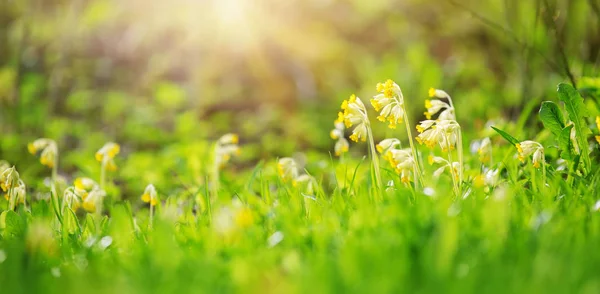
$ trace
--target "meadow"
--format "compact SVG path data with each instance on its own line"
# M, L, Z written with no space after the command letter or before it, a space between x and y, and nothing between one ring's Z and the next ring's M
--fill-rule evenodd
M0 293L573 293L600 293L600 168L600 3L593 0L485 1L293 1L287 2L226 0L201 2L124 0L40 1L0 2L0 216Z

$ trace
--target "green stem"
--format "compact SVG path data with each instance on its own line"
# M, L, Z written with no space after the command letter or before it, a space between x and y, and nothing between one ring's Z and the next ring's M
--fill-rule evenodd
M446 136L446 150L449 163L448 163L453 183L453 187L456 197L461 197L460 192L457 183L457 178L458 178L454 170L453 161L453 159L451 153L449 139L447 135Z
M381 198L382 195L381 188L382 187L382 183L380 174L378 157L375 146L372 131L370 125L371 124L367 124L367 133L369 141L370 153L374 172L376 180L376 186L377 192Z
M212 199L216 200L218 197L219 181L220 183L219 176L219 165L217 155L217 149L218 147L216 143L215 146L213 150L213 160L211 176L211 191ZM210 197L209 200L210 202Z
M458 189L462 197L462 189L463 177L464 163L463 146L462 133L460 125L459 126L457 122L458 128L458 139L457 150L459 161L459 176Z
M413 154L414 159L415 163L413 169L414 169L415 177L415 188L418 190L421 184L423 184L423 177L421 172L419 156L416 149L413 141L412 134L405 106L403 103L402 106L405 115L404 116L405 123L406 127L407 135L409 142L410 147Z

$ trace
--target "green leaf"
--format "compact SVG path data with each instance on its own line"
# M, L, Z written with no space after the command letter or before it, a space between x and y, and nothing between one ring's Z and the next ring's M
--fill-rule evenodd
M558 137L558 139L559 147L561 151L561 158L567 160L572 160L574 159L576 155L575 153L573 144L570 138L571 128L572 130L573 126L572 124L562 129Z
M11 210L8 210L1 213L0 216L0 228L3 228L3 236L6 237L13 236L17 236L21 235L24 231L24 223L22 219L18 214Z
M505 139L514 146L515 145L521 142L521 141L512 136L504 131L501 130L492 126L491 128L493 129Z
M583 99L576 89L567 84L562 83L558 85L558 98L565 103L565 109L566 109L570 119L574 124L578 144L583 152L580 153L584 161L586 170L589 171L591 167L591 163L587 146L588 146L587 137L590 131L585 120L585 117L589 116L588 111L584 104Z
M549 101L544 101L546 102L542 102L539 112L539 116L545 128L549 129L557 138L561 133L561 132L565 127L565 120L561 111L557 104L553 102Z

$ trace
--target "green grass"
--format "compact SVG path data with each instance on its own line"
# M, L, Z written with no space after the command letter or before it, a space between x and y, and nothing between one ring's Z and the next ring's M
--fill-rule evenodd
M600 217L597 192L598 188L597 145L592 143L591 166L576 163L582 156L570 156L566 169L558 169L556 142L545 129L533 138L544 143L547 178L544 184L541 169L532 168L530 160L522 163L516 158L517 150L500 136L492 137L493 167L500 169L500 180L494 185L480 185L475 179L481 172L482 165L476 153L469 153L465 142L465 176L462 185L463 195L454 195L451 177L446 173L438 179L431 176L437 166L424 165L424 189L413 189L411 185L403 185L398 175L383 161L381 170L385 189L381 196L374 189L369 162L353 152L340 159L316 153L306 157L305 171L314 177L316 183L313 189L283 181L278 175L275 159L245 169L229 172L237 163L235 159L222 168L219 190L211 193L208 173L202 173L196 178L183 174L159 181L167 184L157 186L160 204L156 206L154 220L149 219L149 206L139 199L143 190L125 191L116 183L119 172L109 173L103 211L89 214L82 210L62 210L60 222L52 206L50 187L40 183L32 183L35 189L27 189L27 208L18 204L16 212L4 210L0 222L0 289L2 293L149 293L212 293L229 292L252 293L526 293L600 293ZM59 205L67 184L56 178ZM201 162L211 162L211 152L205 151ZM442 153L418 146L423 157L431 152ZM465 138L478 139L476 133L464 133ZM514 136L524 139L526 133L518 130ZM5 210L9 202L3 200L0 205ZM135 157L136 150L129 150L129 157Z

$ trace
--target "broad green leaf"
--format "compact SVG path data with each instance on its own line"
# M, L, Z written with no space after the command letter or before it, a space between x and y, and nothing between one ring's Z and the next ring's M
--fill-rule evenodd
M562 129L558 137L558 141L560 150L561 150L561 158L562 158L566 160L573 160L576 155L574 149L574 147L570 138L571 128L572 130L573 126L572 124Z
M3 236L6 237L13 236L17 236L24 232L24 223L22 219L18 214L11 210L7 210L0 214L0 227L3 228Z
M585 168L588 172L591 167L591 163L589 155L587 151L588 147L587 136L590 132L585 119L589 114L587 109L584 104L583 99L576 89L569 85L564 83L558 84L558 98L565 103L565 108L568 112L569 118L574 124L574 126L576 133L577 142L583 152L581 154L585 164Z
M563 115L560 109L556 103L549 101L544 101L541 105L539 112L539 116L545 128L549 129L557 138L561 133L561 132L565 127L565 120Z
M513 146L521 142L521 141L512 136L504 131L501 130L492 126L491 128L493 129L505 139L513 145Z

